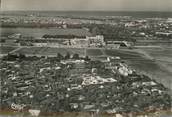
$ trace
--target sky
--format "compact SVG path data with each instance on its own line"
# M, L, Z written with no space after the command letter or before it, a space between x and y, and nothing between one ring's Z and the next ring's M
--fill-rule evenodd
M1 0L1 10L48 10L67 11L76 11L81 10L85 11L89 10L102 11L172 11L172 0Z

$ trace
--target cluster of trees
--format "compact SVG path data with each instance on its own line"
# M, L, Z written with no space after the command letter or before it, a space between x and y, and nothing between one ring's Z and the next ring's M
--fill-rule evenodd
M85 36L71 35L52 35L46 34L41 37L43 38L63 38L67 39L80 38L87 38Z
M18 59L23 59L27 57L23 54L12 54L8 53L8 55L3 57L2 60L14 61Z
M117 40L122 41L124 40L129 41L133 41L132 38L131 31L126 28L125 27L125 26L121 24L120 26L120 24L117 26L115 26L107 24L93 24L91 25L84 25L84 27L88 28L93 35L103 35L105 39L105 41L112 40Z
M84 58L79 56L80 55L76 53L72 55L68 52L67 52L65 56L64 56L59 53L57 53L57 59L58 61L62 60L73 59L82 59L88 61L90 60L89 56L85 56Z
M32 60L36 58L36 59L43 58L41 57L34 56L32 57L26 57L26 55L21 53L17 54L12 54L8 53L8 55L3 57L2 60L12 61L19 60ZM78 56L80 55L76 53L72 55L68 52L67 51L66 55L63 56L62 54L58 53L57 52L57 56L53 58L52 56L53 60L57 59L56 60L60 62L62 60L73 59L77 59L75 60L80 59L82 59L86 61L90 61L90 60L89 56L82 57Z

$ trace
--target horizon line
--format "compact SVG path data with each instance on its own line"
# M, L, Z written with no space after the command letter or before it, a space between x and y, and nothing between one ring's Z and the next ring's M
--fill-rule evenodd
M171 10L169 11L164 11L166 10L161 11L155 10L2 10L1 8L1 12L6 12L11 11L9 12L15 11L13 12L18 11L49 11L64 12L172 12Z

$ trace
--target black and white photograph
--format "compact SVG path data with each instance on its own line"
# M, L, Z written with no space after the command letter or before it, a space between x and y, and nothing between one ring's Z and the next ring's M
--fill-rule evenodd
M172 117L172 23L172 0L0 0L0 117Z

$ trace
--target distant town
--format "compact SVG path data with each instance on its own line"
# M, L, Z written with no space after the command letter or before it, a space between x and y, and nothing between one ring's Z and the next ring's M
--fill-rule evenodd
M171 24L172 20L171 18L135 18L127 16L123 16L95 17L72 17L66 16L50 17L46 17L39 15L32 15L34 14L26 15L22 15L19 17L3 14L1 18L1 28L16 28L48 28L60 30L59 33L54 30L52 31L48 31L42 35L32 36L34 35L24 35L20 33L16 33L9 35L1 33L1 42L4 43L10 41L15 41L13 42L20 45L47 46L58 46L58 44L75 46L96 47L101 47L106 45L108 47L116 48L116 45L121 45L129 47L131 45L135 46L144 45L152 45L156 46L164 44L164 46L171 45L172 41L172 34L171 30L172 26Z

